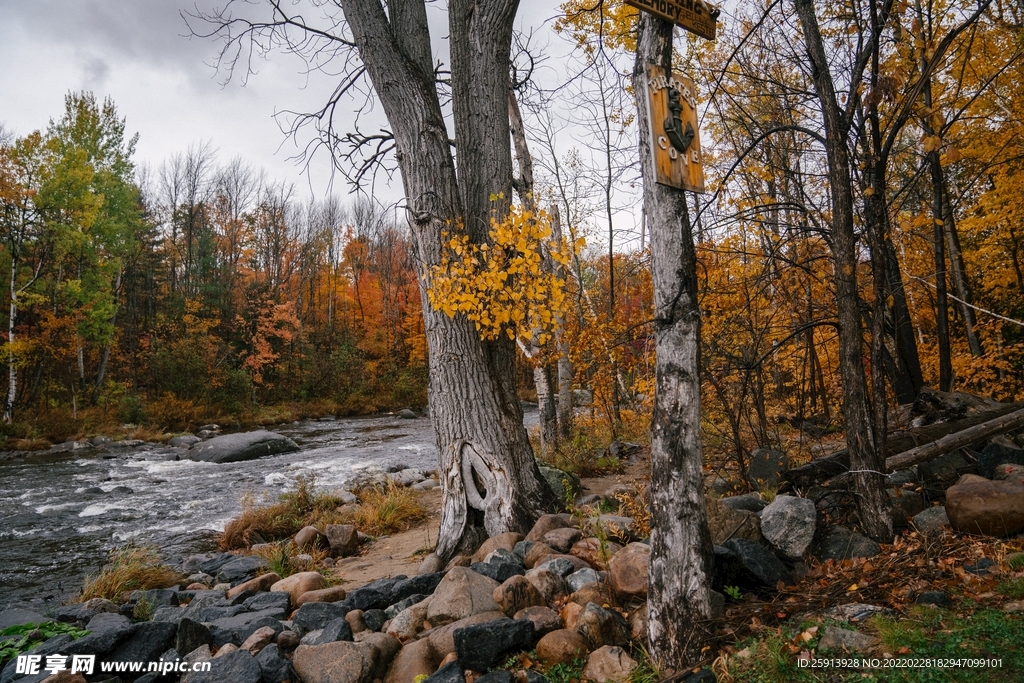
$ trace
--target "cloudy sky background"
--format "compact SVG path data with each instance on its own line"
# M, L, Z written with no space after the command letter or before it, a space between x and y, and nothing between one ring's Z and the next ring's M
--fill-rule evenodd
M65 95L71 91L92 91L99 99L111 96L130 133L140 133L135 162L156 171L164 160L204 141L211 144L221 165L237 156L256 169L264 168L270 180L295 184L296 199L323 198L331 189L331 166L325 154L319 154L307 168L291 159L312 139L312 131L301 133L297 141L286 137L274 115L284 110L315 111L325 103L337 80L322 73L305 75L300 60L278 52L254 64L258 72L242 82L237 75L229 82L211 67L221 46L217 40L191 37L180 12L196 8L185 0L0 0L0 124L18 137L46 127L49 120L62 115ZM551 88L565 78L565 57L572 47L550 29L557 12L557 1L523 0L519 14L520 30L534 33L530 46L542 48L549 58L537 76ZM445 3L429 3L435 58L447 63ZM615 220L625 234L636 231L639 191L627 188L617 202L624 209ZM386 177L377 181L373 196L384 205L398 203L402 193L398 175L388 186ZM560 136L560 145L578 146L585 131L573 129ZM374 115L386 126L379 108L362 122L364 132L375 132ZM351 189L340 175L334 178L333 193L345 197ZM256 1L249 6L266 17L266 6ZM209 10L216 4L210 0L199 0L199 9Z

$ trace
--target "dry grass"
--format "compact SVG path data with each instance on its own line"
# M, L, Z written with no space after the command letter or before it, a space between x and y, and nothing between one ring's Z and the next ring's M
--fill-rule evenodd
M650 534L651 513L650 508L649 481L635 479L630 482L630 490L615 495L620 504L624 515L633 519L636 533L642 538L647 538Z
M119 603L124 602L132 591L168 587L181 581L182 575L163 564L156 549L148 546L129 545L111 552L110 563L102 568L99 574L86 580L81 594L75 601L83 602L93 598L105 598Z
M364 533L373 536L383 536L406 530L427 517L430 513L420 503L415 490L403 487L389 481L386 485L364 489L359 493L360 505L357 509L342 516L342 522L351 524ZM333 523L326 520L322 523Z
M140 426L130 432L129 438L134 439L142 440L147 442L164 443L168 442L175 435L162 429L145 426Z
M278 501L269 505L257 506L250 500L243 501L243 512L227 524L218 542L219 547L224 550L241 549L260 541L267 542L286 539L304 527L332 515L343 502L340 498L325 492L314 492L314 481L309 478L298 478L296 490L279 496Z
M322 573L330 586L336 584L340 579L329 572L323 565L324 559L330 556L330 551L322 548L309 548L301 549L290 540L284 542L266 545L253 549L247 553L267 560L270 570L283 578L299 572L316 571ZM298 558L302 555L309 555L312 560L302 560Z
M6 441L4 448L9 450L28 451L33 451L44 450L52 446L51 442L45 439L39 438L23 438L19 439L11 439Z

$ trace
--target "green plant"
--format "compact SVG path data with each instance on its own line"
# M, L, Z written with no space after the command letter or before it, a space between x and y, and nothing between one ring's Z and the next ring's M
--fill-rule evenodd
M151 619L153 615L153 605L147 598L142 598L137 601L133 610L133 617L140 621L147 621Z
M724 589L724 594L734 601L739 602L743 600L742 592L738 586L726 586Z
M1012 599L1017 600L1024 598L1024 577L1020 577L1007 581L1000 582L997 591L1003 595Z
M550 683L578 683L582 678L582 674L586 664L586 658L578 658L568 663L560 663L550 666L544 674Z
M5 662L37 646L55 635L67 634L76 639L86 635L90 632L70 624L50 621L38 624L33 623L13 626L0 631L0 638L14 636L14 638L0 641L0 668L2 668Z

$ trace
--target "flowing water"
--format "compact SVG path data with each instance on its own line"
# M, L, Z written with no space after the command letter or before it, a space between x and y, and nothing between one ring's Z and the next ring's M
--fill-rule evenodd
M132 540L156 545L170 558L211 548L214 533L240 511L244 496L270 499L290 488L298 475L315 474L317 487L337 488L366 467L411 467L429 471L437 467L432 429L429 419L406 420L391 416L297 422L274 430L295 440L301 451L238 463L218 464L178 460L185 450L150 443L132 448L82 451L0 462L0 609L14 605L40 609L70 599L80 588L85 577L103 566L111 549Z

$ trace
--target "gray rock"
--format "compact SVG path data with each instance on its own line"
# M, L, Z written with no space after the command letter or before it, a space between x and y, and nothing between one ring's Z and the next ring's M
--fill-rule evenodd
M534 546L534 541L523 541L517 542L513 549L513 553L517 559L518 563L525 566L525 558L531 546Z
M476 671L487 671L509 653L528 647L533 639L533 627L531 621L505 619L458 629L454 631L455 652L462 667Z
M406 609L422 601L428 597L427 595L419 594L414 594L414 595L407 597L388 607L384 612L385 616L390 620ZM370 629L374 631L379 629Z
M713 544L720 545L731 538L743 538L757 542L762 541L761 521L757 513L749 510L741 509L725 504L731 498L719 499L707 495L705 499L705 506L708 525Z
M327 537L329 543L332 556L337 557L348 557L358 552L359 543L356 529L353 525L343 524L330 524L325 527L324 532Z
M402 419L418 419L418 415L410 409L406 408L401 410L397 414L397 416Z
M283 683L296 680L297 676L289 660L282 656L277 644L272 643L261 650L256 658L262 672L263 683Z
M417 575L422 575L431 574L442 571L444 568L444 563L436 553L429 553L421 563L417 571Z
M508 563L523 566L524 560L512 552L504 548L498 548L487 554L483 561L486 563L493 563L497 564L504 563Z
M363 620L368 630L376 632L379 632L388 618L385 612L379 609L370 609L363 612Z
M204 645L212 645L214 641L213 637L209 629L203 624L188 618L184 618L178 622L175 643L175 649L179 655L184 656L200 647Z
M246 650L238 650L229 654L213 658L210 671L189 673L182 679L182 683L228 683L261 683L263 674L262 670L256 658Z
M589 584L595 583L600 581L600 575L593 569L589 568L585 568L574 572L565 577L573 593L574 592Z
M275 610L264 610L259 612L244 612L233 616L215 620L209 623L209 627L215 643L218 647L228 642L240 645L255 631L262 626L271 626L277 633L284 629L278 617L280 613Z
M581 482L578 476L569 472L538 463L538 467L541 474L555 495L557 501L562 505L566 501L574 500L583 490Z
M155 609L153 613L151 620L157 622L172 622L177 623L181 618L184 610L180 607L166 606Z
M165 606L175 606L179 605L178 589L165 588L163 589L152 589L144 591L132 591L128 598L132 602L138 602L143 599L153 608Z
M927 489L934 492L942 492L957 481L961 474L973 469L958 450L938 457L932 460L918 465L918 470L922 481Z
M893 614L893 611L883 607L862 603L848 603L826 610L823 614L824 617L843 621L847 621L857 623L862 622L873 616L881 614Z
M629 626L619 614L590 601L584 608L577 618L575 630L589 642L593 651L606 645L621 646L627 644L631 633Z
M239 614L247 610L243 605L231 605L222 597L203 597L194 599L180 613L179 618L186 618L205 623Z
M254 612L268 610L278 610L282 619L288 614L290 607L290 597L287 592L279 591L261 592L247 598L243 603L246 610Z
M141 661L146 662L159 660L160 656L175 644L177 625L173 623L161 622L143 622L134 625L132 635L117 647L109 657L114 661Z
M899 488L908 483L912 483L917 481L919 477L917 466L895 471L886 475L884 484L886 488Z
M822 561L873 557L881 553L881 548L876 542L862 535L853 532L845 527L838 526L829 530L819 543L815 551L815 556Z
M340 603L306 603L299 608L293 619L293 629L303 634L314 630L323 629L326 625L339 618L343 619L350 608L346 606L345 602Z
M944 506L937 506L928 508L914 516L912 520L913 525L919 532L926 533L932 533L940 531L945 526L949 526L949 520Z
M389 474L388 478L396 484L407 487L411 486L427 479L419 469L408 468L395 473Z
M779 495L761 512L761 532L770 545L788 559L796 560L802 557L814 538L817 514L814 503L810 499Z
M427 677L422 683L465 683L465 679L461 663L457 659L441 667L433 674Z
M267 456L298 451L299 447L295 442L285 436L264 430L218 436L201 443L193 445L186 453L186 457L191 460L218 463L225 463L247 461Z
M844 629L834 626L828 626L818 644L819 649L828 650L844 650L863 653L868 651L880 641L876 638L856 631Z
M950 598L945 592L936 590L932 591L926 591L918 594L914 602L919 605L933 605L937 607L948 608L952 606L952 602Z
M752 450L749 457L747 477L750 484L758 489L771 488L776 488L784 481L783 474L788 471L788 458L784 452L760 448Z
M317 645L339 641L353 641L353 636L350 625L344 617L333 620L321 629L311 632L301 639L301 643L307 645Z
M39 624L48 621L49 619L38 613L30 610L18 608L12 608L0 612L0 632L13 626L29 624Z
M901 489L888 491L894 526L901 528L906 527L914 516L919 513L924 509L924 502L920 493L916 491Z
M742 510L756 513L760 513L769 503L762 499L759 493L754 492L735 496L726 497L719 500L722 504L735 510Z
M436 625L442 625L478 614L500 610L493 599L493 591L500 583L477 573L466 567L455 567L447 573L434 592L427 614L427 620Z
M128 619L120 614L102 613L96 615L89 620L86 627L90 634L69 643L62 654L88 654L105 655L113 651L116 646L132 635L133 628Z
M374 680L376 666L380 656L377 650L369 644L343 641L338 641L315 646L301 645L296 649L292 662L300 681L304 683L370 683Z
M193 434L186 434L171 438L168 442L169 445L173 447L182 447L187 448L203 440Z
M792 577L789 571L775 555L761 545L745 539L731 539L721 546L715 546L715 588L731 585L755 589L763 587L775 588L779 580L788 585L792 585Z
M556 557L556 558L545 561L535 566L535 569L545 569L563 577L567 577L576 571L575 565L569 560L564 558Z
M526 572L523 567L517 563L497 561L495 562L483 562L473 563L470 568L477 573L490 578L499 583L502 583L513 576L522 575Z
M217 574L217 582L228 583L235 585L250 579L266 571L269 567L269 563L263 557L239 555L220 567Z
M992 442L986 445L979 455L977 460L978 474L987 478L993 478L996 467L1001 464L1013 464L1024 465L1024 450L1001 443Z

